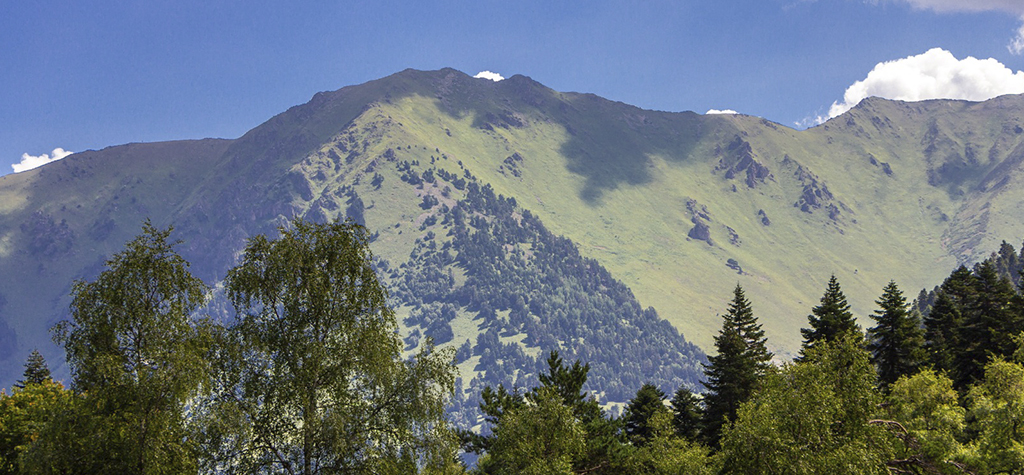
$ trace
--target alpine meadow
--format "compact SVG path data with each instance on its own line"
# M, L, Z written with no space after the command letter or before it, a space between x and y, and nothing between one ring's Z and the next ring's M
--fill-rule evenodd
M451 69L407 71L316 95L235 138L127 144L80 152L41 167L0 178L0 384L13 389L0 395L0 471L7 473L464 473L1018 473L1024 469L1024 434L1017 428L1024 400L1024 300L1021 291L1024 231L1024 95L1006 95L983 101L938 99L910 102L871 97L820 125L801 131L752 115L653 111L583 93L556 91L520 74L496 82Z

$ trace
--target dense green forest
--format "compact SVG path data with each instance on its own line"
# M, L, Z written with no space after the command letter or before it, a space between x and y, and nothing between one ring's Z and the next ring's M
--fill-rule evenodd
M591 368L583 390L601 394L604 401L628 401L634 389L647 381L660 385L698 387L705 355L651 308L642 308L632 292L595 260L582 257L573 241L549 232L537 217L511 199L494 193L490 185L481 185L467 168L461 176L430 166L417 173L417 163L399 162L402 179L420 188L423 198L420 206L426 214L419 231L427 233L417 239L408 259L397 266L382 260L376 262L377 269L389 283L395 303L412 309L403 323L413 331L405 341L410 350L427 334L440 346L453 340L452 322L461 314L468 314L481 323L475 341L458 341L458 361L478 357L474 370L479 371L456 396L451 413L459 424L474 426L481 415L478 409L484 387L529 387L536 384L547 357L547 351L558 350L568 359L587 361ZM361 200L354 194L347 215L357 222L361 214Z
M1024 299L1019 286L1023 257L1007 243L987 261L954 270L939 286L909 303L895 281L883 286L868 329L859 327L837 279L829 279L819 304L811 309L797 361L774 364L753 304L737 284L715 340L716 353L704 364L700 392L689 382L637 381L632 365L602 370L622 378L594 380L586 355L549 352L536 359L497 352L501 342L438 350L432 337L403 342L380 276L387 264L372 258L367 231L352 220L345 223L294 222L276 239L253 237L223 284L234 318L222 322L199 316L211 293L175 251L170 232L149 225L92 280L73 284L71 318L52 329L73 373L69 388L53 380L39 353L29 355L22 381L0 396L0 470L4 473L595 473L1019 473L1024 470ZM503 295L496 275L544 281L581 303L581 311L654 318L629 305L628 290L568 249L562 264L521 265L525 254L562 243L515 209L515 203L469 183L466 199L454 205L424 199L424 207L447 206L440 219L453 220L452 237L475 251L453 256L427 238L417 245L418 264L390 278L405 277L398 299L420 299L408 322L443 340L455 306L476 306L504 314L480 340L495 339L512 327L553 348L577 331L555 318L545 321L523 317L544 312L545 299L527 302L511 288ZM507 367L508 375L535 372L536 378L504 378L479 390L479 420L451 420L445 412L458 398L456 361L465 351L529 366L542 359L542 368ZM632 395L621 416L602 407L605 386L629 385ZM454 262L471 271L456 291L446 265ZM595 281L606 299L588 302L578 300ZM490 309L478 293L500 296ZM598 273L598 279L572 279L573 274ZM672 364L671 354L656 364Z

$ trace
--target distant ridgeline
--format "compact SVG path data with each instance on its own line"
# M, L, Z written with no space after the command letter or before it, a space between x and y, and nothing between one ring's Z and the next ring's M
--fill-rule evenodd
M417 172L414 162L398 162L404 181L417 187L422 197L421 207L426 213L419 228L427 234L417 239L407 262L397 265L378 258L378 273L384 276L398 305L412 308L404 322L409 331L405 340L410 350L428 336L437 344L457 344L460 367L481 372L464 385L468 399L456 398L452 410L475 422L481 389L488 386L533 387L551 349L560 351L566 359L586 361L591 366L586 390L599 394L601 402L625 402L645 381L672 388L683 386L698 389L705 355L651 308L642 308L631 291L594 260L582 257L571 240L551 234L534 214L517 206L516 201L494 193L490 185L480 186L468 169L460 176L432 166ZM453 341L456 334L479 334L474 340ZM358 206L348 211L357 219L361 212Z

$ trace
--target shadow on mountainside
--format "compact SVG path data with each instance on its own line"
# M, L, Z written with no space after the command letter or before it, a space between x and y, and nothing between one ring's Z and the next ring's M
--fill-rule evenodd
M404 79L413 78L416 84L432 83L429 97L435 97L444 111L455 118L463 118L467 114L474 114L474 127L487 130L525 127L530 118L554 122L563 127L569 137L558 152L565 157L567 170L586 179L578 195L589 205L597 205L605 193L622 185L642 185L651 182L652 155L660 155L669 160L682 161L689 157L701 134L701 116L692 112L672 113L645 110L622 103L604 99L592 94L559 93L525 76L516 75L499 82L477 79L455 70L447 69L433 72L407 71L397 74Z

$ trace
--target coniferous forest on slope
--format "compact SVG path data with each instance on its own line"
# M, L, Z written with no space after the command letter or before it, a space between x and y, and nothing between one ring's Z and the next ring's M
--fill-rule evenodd
M725 303L704 317L719 323L708 357L600 264L582 254L573 240L549 231L535 212L494 190L503 182L479 178L469 170L519 180L542 155L514 151L498 164L422 144L369 142L389 134L393 110L377 104L375 121L346 129L333 145L306 156L299 167L255 194L268 199L258 207L246 199L253 191L237 181L224 193L254 221L254 208L275 218L240 251L210 237L196 223L221 223L214 200L174 232L150 224L105 265L99 260L69 286L72 318L51 331L67 358L54 383L40 353L31 353L20 383L0 397L0 456L4 473L815 473L1014 473L1024 469L1018 423L1024 392L1020 253L1006 243L986 262L956 269L941 284L910 299L896 282L879 282L875 313L855 318L838 278L802 292L821 295L800 331L774 337L804 340L794 361L764 335L758 308L781 304L748 299L744 287L697 288ZM27 257L74 258L75 224L37 210L17 229L29 239ZM726 181L740 177L729 160L744 164L750 190L766 176L749 143L737 136L713 155ZM714 249L707 206L687 198L682 216L696 246ZM811 196L832 196L814 175L785 155L803 189L794 214L812 216ZM209 286L190 274L224 277L210 265L216 259L234 262L226 279ZM754 226L777 230L782 214L761 209ZM749 263L728 259L721 264L753 285ZM136 202L130 191L142 180L125 178L112 199ZM517 130L527 122L472 124L473 131ZM732 228L720 223L732 248L743 242ZM241 240L250 235L235 227L215 230ZM69 159L72 179L89 163ZM890 178L892 169L872 157L869 163ZM193 269L176 251L189 251ZM107 237L106 224L89 232ZM827 220L842 235L835 215Z
M535 216L501 195L496 196L490 186L479 186L468 170L462 178L439 169L436 178L431 168L418 175L407 173L403 178L438 192L438 196L425 192L421 207L432 212L423 222L423 230L435 223L448 230L444 239L429 231L417 241L408 261L396 269L389 267L383 272L392 280L395 300L413 309L403 323L414 331L406 340L411 350L421 338L429 335L437 345L448 343L452 337L451 323L461 311L473 313L482 324L476 341L461 341L456 357L460 361L479 356L474 369L481 372L467 384L466 399L457 403L454 417L472 425L478 417L479 395L487 386L526 387L536 384L538 372L547 358L546 350L560 350L566 358L588 362L591 368L585 388L611 401L627 401L635 388L648 381L661 385L697 387L704 355L651 308L642 309L630 290L593 259L583 258L572 242L549 232ZM445 188L465 189L465 198L456 200ZM461 273L464 280L457 285L454 274ZM523 350L534 349L532 357Z
M366 247L372 238L359 224L295 221L276 238L253 237L224 283L234 316L222 322L196 316L209 297L205 285L190 274L168 231L144 224L143 233L112 258L96 279L73 284L71 318L53 329L73 371L69 388L52 380L42 356L30 354L22 380L0 399L4 473L733 473L1015 473L1024 470L1024 436L1018 428L1024 409L1024 306L1019 284L1023 258L1008 243L983 263L954 270L940 285L910 303L894 281L883 287L869 329L859 328L837 278L827 282L819 304L810 309L797 361L774 365L755 308L737 285L715 340L716 352L701 369L700 390L687 381L630 383L631 396L620 416L601 407L605 384L590 373L605 364L552 351L543 354L535 377L484 385L477 397L482 422L450 419L445 412L456 400L458 348L439 349L427 338L407 356L379 274L388 272ZM418 325L443 327L445 305L473 305L475 292L494 292L494 276L512 274L524 279L550 274L515 271L516 261L560 240L530 226L531 216L516 213L514 203L482 188L470 188L466 199L448 207L442 218L454 220L454 239L475 239L487 261L460 260L423 240L415 252L441 269L453 261L469 269L487 262L514 262L468 275L459 292L445 292L445 271L423 279L440 287L410 317ZM489 311L508 312L496 334L518 325L541 345L544 331L561 341L570 330L513 316L522 306L511 292L507 308L497 305ZM471 468L460 462L460 452L479 455ZM567 253L577 273L591 270ZM550 272L574 285L573 272Z

